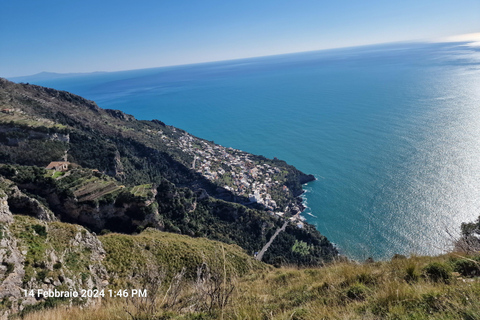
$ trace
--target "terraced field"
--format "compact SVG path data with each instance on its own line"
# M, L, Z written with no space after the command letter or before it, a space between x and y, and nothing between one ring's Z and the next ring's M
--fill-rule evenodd
M76 178L63 184L63 186L71 190L79 202L92 201L100 198L108 194L113 193L125 188L125 186L113 179L104 175L94 174L91 170L81 169L59 174L60 178L66 177L71 174L75 176ZM141 197L146 198L151 197L152 184L145 184L132 187L129 191L132 194L137 197ZM49 177L56 178L58 176L49 172Z
M75 195L79 202L85 201L89 201L97 199L107 194L112 193L125 187L112 182L104 181L97 179L87 184L82 186L78 189L74 191L74 195Z
M121 185L114 179L88 169L77 169L79 168L56 174L58 173L53 173L49 170L46 175L57 180L63 189L69 189L77 199L80 202L96 200L97 199L108 194L113 193L126 187Z
M148 197L148 193L151 189L152 188L152 184L145 184L143 185L134 186L130 192L134 195L138 197Z

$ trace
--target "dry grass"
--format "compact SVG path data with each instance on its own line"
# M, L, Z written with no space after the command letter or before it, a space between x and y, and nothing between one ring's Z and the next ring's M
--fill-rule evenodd
M116 319L121 320L131 319L123 309L124 305L123 301L117 301L113 300L106 302L97 304L88 308L62 306L54 309L40 311L26 315L21 319L28 320L89 320L93 319L100 320L112 320Z
M359 264L351 262L337 262L325 267L304 269L292 268L284 268L252 271L237 281L231 297L226 305L210 310L194 308L202 303L202 296L195 293L195 281L185 282L177 298L178 303L173 307L161 303L155 308L155 317L142 316L137 319L295 319L299 320L340 319L450 319L472 320L480 319L480 281L478 277L470 277L454 272L445 275L447 281L429 276L427 270L432 270L432 266L454 266L458 260L471 258L453 254L437 257L418 257L366 264ZM126 299L118 298L104 301L101 306L84 309L76 307L43 311L30 315L24 319L132 319L125 311Z
M480 319L480 283L478 278L465 278L455 274L448 284L441 281L435 282L421 274L426 266L434 262L447 263L451 260L452 256L434 257L417 257L370 264L338 263L319 269L282 269L244 280L237 298L232 306L230 319L379 319ZM408 269L413 267L420 277L413 281L407 281Z

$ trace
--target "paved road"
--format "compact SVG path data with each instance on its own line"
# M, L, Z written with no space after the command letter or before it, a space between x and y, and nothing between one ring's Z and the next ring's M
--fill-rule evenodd
M263 257L264 254L274 240L281 231L284 231L290 220L288 219L287 219L281 228L277 229L273 236L270 239L257 255L255 258L256 260L261 261Z
M195 166L197 158L195 155L192 166L192 169L195 169Z

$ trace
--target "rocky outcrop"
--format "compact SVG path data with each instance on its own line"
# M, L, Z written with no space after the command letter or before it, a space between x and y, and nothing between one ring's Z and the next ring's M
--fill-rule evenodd
M13 220L8 204L8 198L4 190L0 188L0 223L5 224L11 223ZM3 178L1 181L0 182L3 182Z
M99 232L105 229L116 232L131 233L148 226L163 230L163 226L156 206L151 204L155 200L156 190L151 188L151 197L143 198L134 196L128 192L122 193L109 202L87 201L79 201L75 197L64 198L60 199L56 193L49 193L47 199L52 208L62 217L62 221L66 221L83 225L96 232Z
M301 175L299 176L299 180L300 184L303 184L316 180L316 179L313 175L309 174L304 174L306 175Z
M38 294L39 290L48 291L69 291L81 294L81 290L104 289L108 283L108 274L102 263L106 254L101 243L96 236L80 226L71 225L45 219L50 221L43 221L27 216L19 216L15 218L10 209L11 197L27 201L31 206L25 206L25 213L31 216L40 216L47 219L50 212L46 213L36 201L25 196L15 186L12 191L7 180L0 180L0 319L7 319L9 315L19 312L28 306L43 303L49 298ZM95 303L95 299L86 297L78 300L86 305ZM37 212L26 212L32 207ZM62 302L71 304L71 299ZM38 212L44 212L43 216Z
M112 116L118 119L126 121L131 121L135 120L134 116L127 114L119 110L109 109L105 109L106 112Z
M7 319L8 315L13 312L17 312L21 308L22 288L22 279L24 276L24 255L20 252L17 241L10 231L10 227L14 220L12 214L9 209L8 202L8 197L5 191L5 180L0 181L4 188L0 189L0 276L0 300L3 308L0 307L0 319Z
M124 180L125 178L125 174L124 167L121 160L120 154L117 150L115 153L113 164L114 162L114 167L113 172L110 172L111 175L118 178L120 180Z
M22 299L22 280L25 274L24 267L24 256L20 250L17 241L8 228L13 222L13 218L8 210L8 206L5 198L0 198L0 217L1 221L0 224L1 228L0 232L1 236L0 243L0 300L3 308L0 307L0 319L7 319L9 314L17 312L21 310L23 305L33 304L35 301Z
M49 209L38 200L28 196L19 190L17 186L11 185L6 192L8 196L8 200L7 200L9 208L13 213L29 215L45 221L56 221L57 219L52 211Z

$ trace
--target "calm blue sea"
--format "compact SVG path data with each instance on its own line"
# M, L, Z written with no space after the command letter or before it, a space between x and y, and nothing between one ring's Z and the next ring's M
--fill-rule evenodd
M314 174L318 180L306 185L305 201L308 207L303 215L348 256L355 259L388 259L394 254L438 254L448 249L452 242L448 234L458 235L461 222L474 220L480 213L480 48L464 43L404 43L322 51L221 62L120 72L76 75L55 79L30 78L14 79L70 91L96 101L100 107L120 109L140 119L159 119L205 139L253 153L283 159L305 172Z

